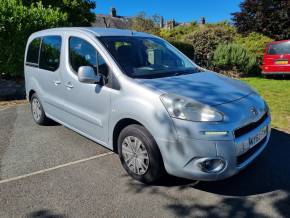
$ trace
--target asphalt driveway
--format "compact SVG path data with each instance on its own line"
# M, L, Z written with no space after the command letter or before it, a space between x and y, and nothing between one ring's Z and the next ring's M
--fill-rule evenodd
M117 155L72 131L60 125L45 126L37 126L32 120L28 105L24 105L0 111L0 217L195 217L199 216L226 217L285 217L290 216L290 134L273 129L270 144L259 158L249 167L238 175L226 180L218 182L203 182L193 185L191 181L169 177L164 178L160 184L153 186L146 186L131 179L122 168Z

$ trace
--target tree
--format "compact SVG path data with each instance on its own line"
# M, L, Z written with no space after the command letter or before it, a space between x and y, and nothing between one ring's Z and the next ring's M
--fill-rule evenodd
M257 32L278 40L290 38L290 0L245 0L240 5L241 12L232 13L233 17L234 24L237 28L238 32L243 34L247 34L251 32Z
M43 6L46 7L59 8L60 11L63 12L67 13L68 17L68 21L71 26L91 26L91 24L95 19L95 15L91 10L95 8L96 6L95 2L90 0L38 0L23 0L23 4L27 6L31 5L33 3L42 2Z
M23 5L16 0L0 0L0 46L1 50L0 57L0 73L5 73L5 75L14 76L23 76L23 64L25 48L26 43L29 36L32 33L42 29L67 25L67 15L57 10L50 8L44 8L41 3L27 7Z
M134 30L142 32L146 32L158 35L160 30L157 24L158 22L158 16L156 15L151 16L153 17L147 17L145 13L144 12L140 12L136 17L132 18L131 23L131 28Z

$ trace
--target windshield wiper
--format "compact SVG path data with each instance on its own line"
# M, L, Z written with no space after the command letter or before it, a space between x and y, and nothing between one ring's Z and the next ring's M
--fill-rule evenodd
M173 75L176 76L188 74L201 72L203 71L199 68L193 68L189 70L176 71L176 73L175 71Z
M188 72L182 71L177 71L179 72L175 72L173 75L173 76L177 76L181 75L188 74Z
M173 71L164 73L156 73L145 75L134 75L134 78L145 79L151 79L167 77L176 76L185 75L194 73L203 72L202 68L201 68L195 67L197 68L194 68L186 70Z

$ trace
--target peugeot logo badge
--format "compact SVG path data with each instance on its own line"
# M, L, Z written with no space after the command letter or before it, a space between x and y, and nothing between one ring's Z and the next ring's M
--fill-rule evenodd
M254 118L258 115L258 111L257 110L254 106L250 108L251 116L253 118Z

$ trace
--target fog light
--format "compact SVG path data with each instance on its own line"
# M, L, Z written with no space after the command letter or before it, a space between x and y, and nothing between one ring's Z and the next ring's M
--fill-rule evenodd
M204 135L216 136L220 136L218 135L223 136L228 135L228 131L204 131L204 133L203 131Z
M200 169L204 172L209 173L215 173L219 172L224 169L225 165L225 161L219 158L202 158L198 161L198 165Z

